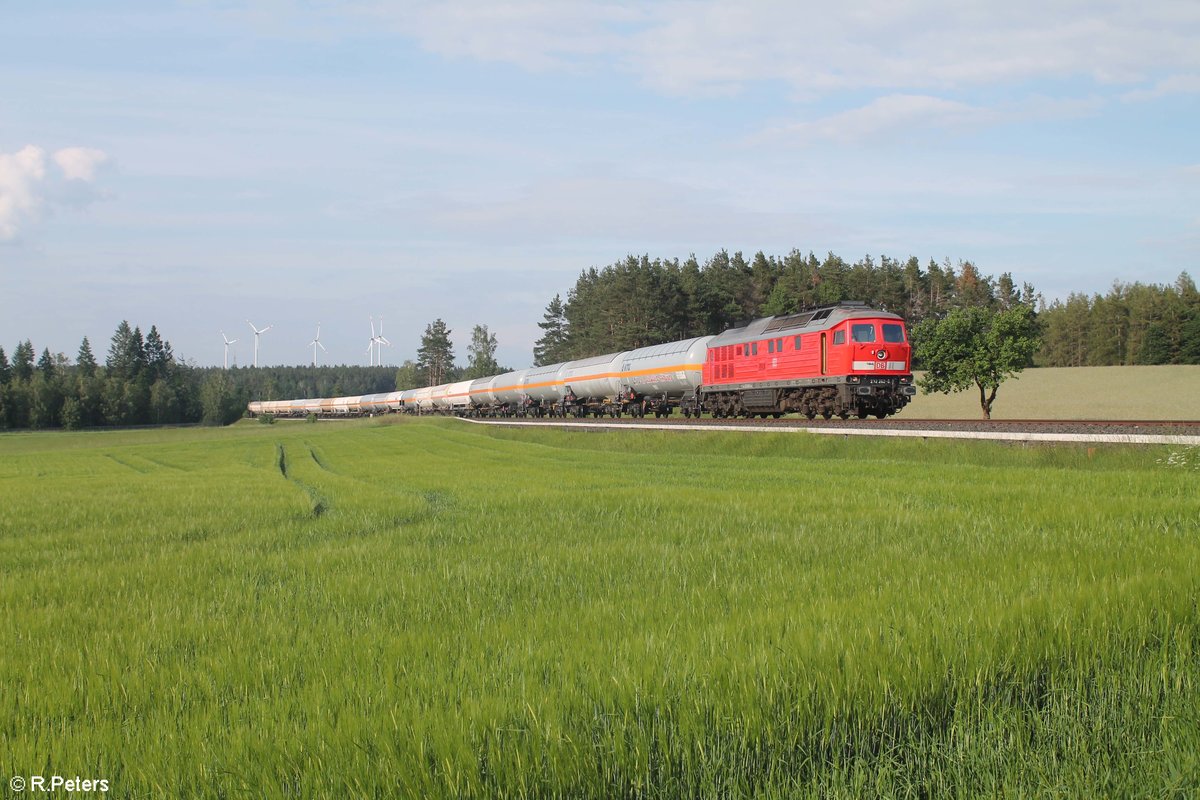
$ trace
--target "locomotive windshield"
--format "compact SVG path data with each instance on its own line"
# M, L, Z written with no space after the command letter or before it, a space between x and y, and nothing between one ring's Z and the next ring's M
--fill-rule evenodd
M857 324L852 325L851 338L853 342L860 343L870 343L875 342L876 338L874 325L869 323Z
M888 343L900 343L904 342L904 334L902 326L898 324L885 324L882 325L883 333L883 340Z

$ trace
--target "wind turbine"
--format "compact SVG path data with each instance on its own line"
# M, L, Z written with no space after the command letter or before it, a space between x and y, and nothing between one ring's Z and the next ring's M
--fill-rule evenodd
M374 321L373 316L369 317L371 328L371 336L368 342L368 346L366 350L369 360L369 365L374 367L374 349L377 339L375 331Z
M378 336L373 338L376 348L376 366L380 366L382 362L379 348L380 344L384 345L391 346L391 342L383 336L383 317L380 318L379 332Z
M319 341L320 329L320 323L318 323L316 337L309 343L313 348L313 361L312 366L317 367L317 347L319 346L322 351L327 351L323 344Z
M228 370L228 360L229 346L237 342L237 339L230 340L224 333L223 331L220 331L224 341L224 368Z
M254 367L258 367L257 361L258 357L259 336L272 328L274 325L269 325L262 329L257 329L256 326L247 319L247 324L251 327L254 332L255 339L254 350Z

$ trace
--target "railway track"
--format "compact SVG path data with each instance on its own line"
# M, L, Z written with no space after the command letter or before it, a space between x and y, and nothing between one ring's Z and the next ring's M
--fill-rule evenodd
M640 419L617 418L469 419L477 423L609 428L632 427L659 429L705 430L796 431L820 434L899 436L930 438L963 438L1042 442L1074 442L1200 445L1200 420L963 420L959 419L809 420L803 418L761 419Z

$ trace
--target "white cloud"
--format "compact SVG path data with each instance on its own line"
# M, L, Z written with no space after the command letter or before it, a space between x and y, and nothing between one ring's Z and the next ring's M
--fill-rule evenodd
M30 145L13 154L0 153L0 241L10 240L16 237L23 222L36 215L41 202L40 186L45 176L45 152L40 148Z
M68 180L82 180L86 182L92 182L97 167L107 161L108 157L103 151L94 148L70 147L58 151L52 156Z
M1075 118L1093 114L1104 106L1105 100L1097 97L1059 99L1036 96L1027 97L1019 103L988 108L928 95L895 94L878 98L863 106L813 120L775 126L749 139L750 145L778 141L804 145L820 141L851 143L903 139L935 129L963 131L982 126L1036 120L1051 120Z
M892 95L876 99L865 106L836 114L814 121L773 128L760 138L783 138L802 144L820 140L839 142L853 142L884 137L904 136L907 132L931 127L948 128L962 128L995 121L997 113L965 104L925 95Z
M859 88L912 92L1004 84L1043 79L1087 78L1102 84L1127 84L1153 80L1164 73L1200 71L1200 5L1190 0L1161 0L1133 5L1119 0L1015 0L1005 3L966 4L952 0L923 0L830 4L813 0L760 0L743 4L719 0L670 0L648 3L578 0L567 4L549 0L464 0L460 2L362 3L357 10L415 39L430 52L514 64L531 70L605 62L634 72L648 85L668 93L689 94L733 91L750 82L780 81L806 97L838 89Z
M1177 74L1157 81L1153 86L1147 89L1140 89L1123 95L1123 99L1129 101L1138 101L1153 100L1172 95L1200 93L1200 74Z
M517 0L503 3L490 2L464 3L424 2L400 11L389 2L371 13L392 16L397 25L418 39L426 49L449 56L510 63L533 70L573 66L589 58L620 52L625 46L621 28L646 19L637 4L605 2L561 2L557 0Z
M13 154L0 153L0 241L10 241L16 238L25 225L38 219L42 211L48 204L59 203L81 204L92 197L81 198L78 193L65 189L55 174L48 173L46 167L46 151L39 146L28 145ZM96 167L108 159L103 151L88 148L72 147L56 151L52 157L66 181L81 181L89 183L94 179Z

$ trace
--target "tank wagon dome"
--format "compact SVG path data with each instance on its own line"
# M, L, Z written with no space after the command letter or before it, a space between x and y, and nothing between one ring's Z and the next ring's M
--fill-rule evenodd
M849 319L862 318L904 321L900 315L872 308L862 301L844 301L838 304L811 309L799 313L755 319L741 327L731 328L714 337L708 344L710 348L756 341L780 335L791 335L828 330Z

